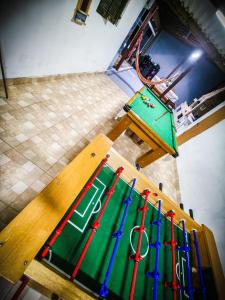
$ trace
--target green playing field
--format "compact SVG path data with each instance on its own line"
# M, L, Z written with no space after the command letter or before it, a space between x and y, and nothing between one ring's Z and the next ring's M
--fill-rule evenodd
M131 111L137 115L144 123L159 135L159 136L168 146L177 151L176 139L174 125L173 114L171 110L159 100L157 96L148 88L144 88L137 96L130 105ZM142 99L142 95L146 96L155 107L153 108L147 106Z
M115 177L115 172L110 167L105 166L96 179L93 186L88 192L67 224L44 261L59 272L67 277L71 275L75 264L82 250L90 232L90 226L96 218L100 211L106 197L105 194L111 185ZM130 189L130 185L121 179L119 179L115 192L110 200L106 210L101 221L101 225L96 233L84 259L76 279L90 290L98 294L100 286L103 282L112 252L115 241L115 239L111 237L112 233L117 231L120 225L124 209L123 200L127 199ZM128 212L122 236L109 282L109 294L108 299L128 299L134 263L133 261L128 259L129 255L134 254L137 246L138 233L133 231L141 222L141 212L137 212L137 207L142 207L144 203L144 199L135 190ZM155 256L155 249L149 248L149 243L154 243L156 240L156 234L157 226L150 225L150 221L157 219L157 209L149 203L145 221L145 225L146 229L143 235L141 254L143 258L139 264L135 293L135 299L152 299L153 287L153 279L145 277L145 272L154 270ZM160 278L158 286L158 299L172 299L172 292L170 288L165 288L163 282L172 280L171 254L171 248L164 246L163 241L170 241L170 221L162 215L161 233L160 238L161 242L159 268ZM177 281L186 287L186 272L185 257L183 253L176 251L176 261ZM175 239L181 247L183 244L183 238L182 231L179 227L175 226ZM177 299L189 299L185 292L177 291Z

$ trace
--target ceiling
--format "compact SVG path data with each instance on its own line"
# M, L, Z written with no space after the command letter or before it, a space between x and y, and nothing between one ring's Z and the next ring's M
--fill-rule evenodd
M222 0L206 0L202 1L196 0L159 0L160 19L163 29L174 35L179 39L194 47L201 47L204 51L217 65L225 73L225 28L219 20L216 14L217 9L219 9L223 12L225 12L225 5Z

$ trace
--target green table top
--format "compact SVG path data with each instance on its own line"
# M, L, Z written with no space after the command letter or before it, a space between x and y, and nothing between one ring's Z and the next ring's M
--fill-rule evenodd
M176 152L177 152L176 137L174 126L173 114L171 110L163 103L159 99L151 90L145 87L134 99L130 105L131 109L131 112L138 116L141 120L157 134L166 144ZM142 98L143 95L147 97L149 100L148 102L155 106L154 108L148 107L144 102Z
M90 232L90 226L96 218L106 197L105 194L115 178L115 174L110 167L105 166L100 173L93 186L88 192L65 227L63 232L56 241L50 253L46 258L45 262L65 276L69 278L87 239ZM120 225L124 210L124 206L123 202L128 196L131 187L123 180L119 179L115 192L110 200L102 219L100 228L96 232L78 273L77 280L95 293L98 293L100 286L103 282L112 252L115 241L115 239L111 237L112 233L117 231ZM123 233L113 267L108 287L109 291L108 299L128 299L134 264L133 260L127 258L134 253L133 249L137 248L138 233L133 231L136 226L140 225L142 213L137 212L137 208L142 207L144 203L144 199L135 190L128 212L124 228ZM145 221L145 231L143 235L141 250L142 259L139 264L134 299L138 300L143 299L152 299L153 287L153 279L145 277L146 271L153 271L155 262L155 249L149 248L149 243L154 243L156 240L156 234L157 226L150 225L150 222L157 219L157 209L149 203ZM159 267L160 279L158 285L158 299L172 299L172 289L164 287L164 280L171 281L172 277L171 258L171 248L164 246L164 241L170 241L170 221L162 215L162 221L160 237L161 246L159 254ZM186 286L186 272L185 257L182 252L176 251L177 277L177 282L181 282ZM183 246L183 236L182 231L179 227L175 226L175 239L179 245ZM177 299L188 299L187 294L177 291Z

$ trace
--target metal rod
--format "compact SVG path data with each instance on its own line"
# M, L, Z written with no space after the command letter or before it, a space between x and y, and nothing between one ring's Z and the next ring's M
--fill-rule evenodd
M80 195L72 207L69 212L55 231L55 232L52 237L43 250L41 254L41 259L45 258L51 248L54 244L57 239L62 232L69 219L70 219L76 209L84 197L93 185L93 183L96 178L104 166L107 162L109 157L109 155L108 155L104 158L89 182L88 182Z
M158 204L157 221L154 221L150 224L158 226L157 227L157 236L156 241L154 244L150 244L150 248L155 248L156 250L155 260L155 264L154 271L152 272L147 272L146 275L147 277L151 277L154 279L153 290L153 300L157 300L158 280L159 282L160 277L159 270L159 252L161 245L160 240L160 236L161 218L161 200L159 200Z
M83 260L90 245L95 234L100 226L100 221L104 213L109 201L111 198L115 190L115 188L119 179L120 176L124 169L122 168L124 167L120 167L116 172L116 177L111 187L107 193L106 199L98 216L96 220L91 227L91 234L90 234L86 243L78 260L71 275L70 280L73 281L75 277L76 277L81 265Z
M167 286L171 286L173 293L173 300L177 300L176 299L177 290L179 287L176 281L176 264L175 253L176 243L174 237L174 220L175 212L173 211L169 211L166 215L165 213L165 217L170 217L171 221L171 241L169 242L164 242L165 246L170 246L171 248L171 253L172 271L172 279L171 283L165 282L166 287Z
M184 58L170 73L166 76L166 78L170 78L179 68L180 67L182 66L187 59L188 58Z
M166 95L174 86L178 83L190 72L194 65L191 65L191 66L187 68L184 72L181 73L177 79L175 79L173 83L160 95L159 96L160 99Z
M196 234L196 230L193 230L194 242L196 253L197 258L198 272L200 280L201 287L201 291L203 295L203 299L206 300L207 300L206 291L206 290L203 274L201 263L201 261L199 249L198 242Z
M117 70L119 69L125 59L127 58L128 54L135 45L138 39L142 33L142 32L148 24L148 22L154 15L157 11L158 9L158 5L154 10L153 12L149 12L147 16L145 18L142 24L136 33L131 42L129 46L129 48L126 48L123 53L122 56L118 62L116 63L115 68Z
M108 267L103 284L102 285L99 293L101 297L105 298L108 294L108 289L107 285L110 278L111 273L114 262L118 248L121 237L122 237L123 231L124 226L128 211L130 203L131 203L134 189L134 187L136 183L136 178L134 178L133 181L128 198L124 201L124 205L125 205L124 211L121 223L118 231L112 235L112 237L116 238L114 246L110 260Z
M8 92L6 80L5 75L3 63L1 52L1 48L0 50L0 63L2 74L4 88L6 97L8 100Z
M194 220L193 210L191 209L189 209L189 213L190 217Z
M159 185L159 190L162 191L163 189L163 183L160 182Z
M145 230L144 226L146 213L148 209L147 205L148 199L150 192L149 190L145 190L142 194L145 198L143 207L137 210L142 212L142 215L140 227L135 230L137 232L139 232L138 243L136 253L132 256L129 258L134 260L134 267L132 276L132 280L130 289L129 300L133 300L134 296L136 281L137 274L138 268L139 263L142 258L140 253L141 249L142 239L144 230Z
M179 247L178 250L180 251L184 251L185 253L186 268L187 272L187 289L185 286L184 289L188 291L187 292L190 300L194 299L193 298L193 289L191 285L191 270L190 266L189 253L190 249L188 245L187 236L186 228L185 224L185 220L181 220L183 233L183 247Z

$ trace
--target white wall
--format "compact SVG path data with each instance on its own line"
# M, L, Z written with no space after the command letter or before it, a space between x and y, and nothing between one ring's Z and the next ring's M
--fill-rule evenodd
M86 26L79 26L71 21L77 1L67 0L3 0L0 16L0 28L1 45L6 67L6 76L10 78L32 76L40 76L56 74L87 72L103 71L107 68L141 10L146 2L145 0L130 0L126 8L122 17L117 26L105 21L96 11L99 0L93 0L90 11L90 15L87 19Z
M178 172L180 181L181 199L186 209L192 208L194 211L194 216L197 222L207 225L214 233L223 267L225 274L225 190L225 119L214 126L188 141L179 147L179 157L177 158Z

